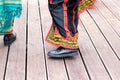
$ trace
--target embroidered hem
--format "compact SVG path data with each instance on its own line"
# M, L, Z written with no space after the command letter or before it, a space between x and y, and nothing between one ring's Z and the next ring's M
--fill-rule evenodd
M78 7L78 14L79 16L82 12L91 7L94 5L94 1L96 0L82 0Z
M15 17L18 18L21 16L22 11L22 7L21 0L2 0L4 1L0 1L0 35L11 34L13 30L12 23L12 21Z
M55 30L53 26L52 25L51 29L50 29L48 34L46 38L46 41L53 44L54 45L63 47L73 49L77 49L78 47L78 33L76 33L74 37L73 37L69 35L69 37L67 34L67 38L65 38L60 35L58 30L56 28ZM82 0L78 7L78 15L79 15L84 11L89 8L93 6L95 0Z
M73 49L77 49L78 47L78 34L76 33L77 34L73 37L65 38L61 36L58 32L59 31L55 29L54 31L53 27L54 26L52 26L46 38L46 41L53 44L54 45L63 47Z
M13 28L11 28L8 30L0 31L0 35L11 34L13 32Z

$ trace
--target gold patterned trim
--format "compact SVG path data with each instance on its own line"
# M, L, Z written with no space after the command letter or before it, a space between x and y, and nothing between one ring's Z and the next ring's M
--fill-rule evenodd
M57 46L66 47L64 48L77 49L78 47L78 35L77 33L74 37L70 36L67 38L62 37L58 32L58 29L56 29L54 30L52 26L46 38L46 41L53 44Z
M78 7L78 10L79 14L83 12L85 10L93 6L94 5L94 1L96 0L82 0Z

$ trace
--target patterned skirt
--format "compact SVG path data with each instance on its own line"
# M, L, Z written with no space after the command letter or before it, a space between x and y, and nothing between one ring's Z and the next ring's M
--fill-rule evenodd
M87 9L93 6L94 2L94 0L49 0L49 10L51 14L52 18L52 22L53 22L51 27L46 38L46 41L55 45L60 46L67 48L74 49L78 48L78 31L77 29L79 16L80 14L81 13Z
M12 22L13 24L13 20L16 16L17 18L20 17L22 9L21 0L0 0L0 35L8 34L12 33L13 29Z

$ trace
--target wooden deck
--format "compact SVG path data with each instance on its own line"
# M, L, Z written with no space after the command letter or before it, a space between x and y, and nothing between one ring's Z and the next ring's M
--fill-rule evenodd
M97 0L94 7L83 13L81 15L80 21L78 29L79 29L79 45L81 53L77 56L73 58L59 59L52 59L47 57L47 52L56 48L56 47L53 46L45 42L44 40L47 33L51 24L51 18L48 10L47 3L48 5L47 0L23 0L23 13L20 19L15 19L14 25L15 30L17 33L17 39L15 43L8 47L3 46L3 37L0 37L0 80L120 80L120 1L118 0Z

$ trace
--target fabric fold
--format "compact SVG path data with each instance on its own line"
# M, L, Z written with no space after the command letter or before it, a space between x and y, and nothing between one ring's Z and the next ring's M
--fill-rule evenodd
M12 24L13 22L14 17L15 18L19 18L21 16L22 10L22 4L21 0L0 0L0 35L8 34L12 32L13 31L12 27L13 28Z
M79 16L82 12L89 8L93 6L94 2L94 0L58 0L60 1L56 0L49 0L49 8L52 18L53 23L46 38L46 41L53 44L54 45L63 47L73 49L77 49L78 47L78 31L77 29Z

